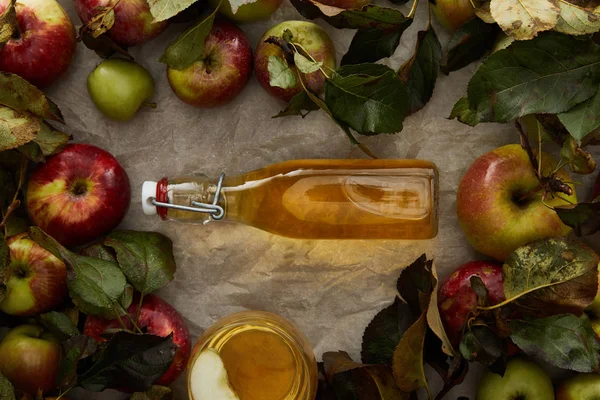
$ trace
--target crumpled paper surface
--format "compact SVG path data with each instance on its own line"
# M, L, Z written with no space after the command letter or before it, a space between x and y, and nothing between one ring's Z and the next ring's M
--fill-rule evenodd
M201 172L216 178L221 171L234 175L286 160L310 158L350 158L365 157L321 111L305 117L270 118L284 107L283 103L268 96L254 78L232 103L220 109L200 110L182 103L169 88L164 65L157 61L166 47L187 25L173 24L159 38L130 51L136 60L150 71L156 82L156 109L144 109L129 123L113 122L102 116L92 103L86 89L86 77L101 60L91 51L79 44L75 61L65 78L47 92L60 107L75 141L95 144L113 153L127 170L132 184L132 204L122 228L161 231L174 241L178 269L175 280L158 294L178 309L185 318L194 339L213 323L228 314L248 309L266 310L280 314L294 322L307 335L319 359L324 351L346 350L355 360L359 360L363 330L377 312L391 303L395 295L395 284L401 269L424 253L434 258L441 279L460 265L479 256L470 247L459 227L455 211L456 189L462 175L476 157L496 147L519 140L513 125L482 124L474 128L447 119L456 100L465 94L468 81L475 69L474 65L438 79L433 98L423 110L407 118L402 133L361 139L381 158L419 158L434 161L440 170L440 229L437 238L427 241L302 241L277 237L250 227L222 222L196 226L161 221L158 217L144 217L139 200L143 181ZM422 1L414 24L404 35L395 56L383 62L396 69L413 53L417 32L427 25L427 1ZM241 26L255 46L264 31L279 21L302 18L287 1L268 21ZM339 61L349 45L353 32L337 30L317 20L329 33L337 47ZM473 396L481 372L474 368L465 384L449 393L445 398L454 399L460 395ZM121 395L111 390L98 396L76 390L69 395L72 399L120 399ZM176 400L188 399L183 376L175 385ZM71 1L60 0L76 25L80 23ZM580 197L588 197L592 177L583 177L585 185L578 188ZM443 46L448 42L448 34L433 21ZM430 373L433 390L439 389L440 380ZM407 14L409 5L398 7Z

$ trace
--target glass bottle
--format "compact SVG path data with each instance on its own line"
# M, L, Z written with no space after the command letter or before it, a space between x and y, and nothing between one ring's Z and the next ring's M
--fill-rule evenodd
M158 182L144 182L142 200L144 211L147 215L159 214L163 220L204 223L213 220L230 220L258 228L268 232L292 238L316 239L430 239L438 234L438 174L434 163L420 160L298 160L279 163L251 172L237 176L210 179L203 175L184 176L170 179L165 178Z

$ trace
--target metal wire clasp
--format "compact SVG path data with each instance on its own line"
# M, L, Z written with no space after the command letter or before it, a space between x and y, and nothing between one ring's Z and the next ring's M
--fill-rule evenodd
M160 202L155 198L151 198L151 202L154 206L159 207L174 209L193 212L208 213L213 220L221 220L225 214L223 207L219 206L218 203L220 198L223 182L225 177L225 173L221 173L217 182L217 186L212 204L203 203L194 201L191 202L192 206L186 206L168 203Z

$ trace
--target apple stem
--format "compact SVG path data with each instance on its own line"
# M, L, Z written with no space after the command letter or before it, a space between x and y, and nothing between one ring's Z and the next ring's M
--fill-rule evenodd
M143 102L142 105L146 107L155 108L157 108L157 103L153 102Z

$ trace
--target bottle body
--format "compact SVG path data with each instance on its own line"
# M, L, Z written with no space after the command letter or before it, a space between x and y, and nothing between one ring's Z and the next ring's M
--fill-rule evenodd
M275 164L259 170L232 177L225 177L222 188L219 192L218 204L225 209L225 219L245 224L276 234L293 238L316 239L428 239L436 236L438 227L438 174L434 164L419 160L298 160ZM157 192L162 191L162 200L179 205L190 206L193 202L212 203L217 190L217 181L201 176L176 178L163 183ZM163 209L159 211L165 219L192 222L203 222L210 218L209 214L169 209Z

